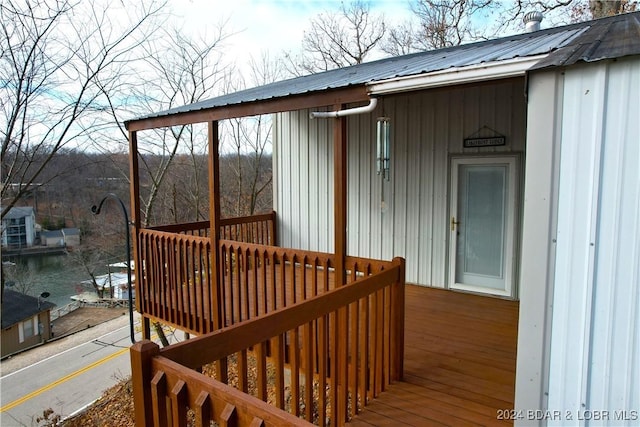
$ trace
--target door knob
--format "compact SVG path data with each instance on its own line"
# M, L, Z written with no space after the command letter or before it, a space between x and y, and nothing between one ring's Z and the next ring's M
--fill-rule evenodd
M455 231L456 227L456 226L460 224L460 222L455 220L455 216L454 218L452 215L450 223L451 231Z

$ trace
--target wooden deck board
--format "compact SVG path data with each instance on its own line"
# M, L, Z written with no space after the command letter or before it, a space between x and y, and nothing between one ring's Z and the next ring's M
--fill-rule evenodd
M407 285L406 289L404 381L393 384L347 425L356 426L413 425L418 426L441 425L457 426L470 425L509 425L510 423L496 419L497 410L513 408L514 398L518 311L518 302L411 285Z

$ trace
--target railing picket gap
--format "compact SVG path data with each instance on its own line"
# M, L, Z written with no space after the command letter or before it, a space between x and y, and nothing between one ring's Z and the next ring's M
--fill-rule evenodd
M256 389L257 397L261 400L266 402L268 397L267 390L267 359L266 344L265 342L261 342L254 347L256 362Z
M304 376L304 397L305 417L307 421L312 422L313 420L313 376L314 370L312 354L313 348L312 330L314 327L314 322L308 322L303 327L303 343L302 347L303 355L302 365Z
M319 401L318 407L319 415L319 425L324 426L326 425L327 416L329 416L327 409L328 398L327 393L327 381L329 374L329 341L328 337L329 321L329 315L325 315L320 319L318 321L318 332L319 338L318 343L319 371L318 373L319 383L318 397Z

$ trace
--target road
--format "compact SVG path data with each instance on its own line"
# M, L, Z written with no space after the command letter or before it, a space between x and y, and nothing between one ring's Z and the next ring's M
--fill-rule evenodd
M1 393L0 422L1 427L37 425L36 418L49 408L64 417L69 416L81 410L101 396L103 391L125 378L129 377L131 373L128 348L131 344L129 336L129 328L128 324L103 335L91 339L86 342L64 350L1 377L0 382Z

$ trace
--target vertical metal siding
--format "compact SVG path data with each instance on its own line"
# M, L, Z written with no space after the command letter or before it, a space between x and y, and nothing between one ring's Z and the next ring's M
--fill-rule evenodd
M515 79L477 87L469 86L433 90L389 96L381 99L375 112L369 115L350 116L348 120L348 200L348 252L353 255L386 259L401 255L407 259L407 280L414 283L445 287L447 270L449 168L450 154L472 154L498 152L524 152L525 116L524 87L523 80ZM281 226L281 244L315 250L333 250L333 177L332 120L308 119L308 111L279 114L276 122L278 139L275 143L278 155L277 210ZM382 115L391 117L392 134L391 181L384 181L376 173L375 119ZM477 132L483 126L487 126L507 136L507 146L470 149L463 149L463 139ZM308 188L303 188L299 178L301 171L309 171ZM310 234L308 238L304 236L307 231L297 230L298 226L306 227ZM292 147L293 144L309 145L305 149ZM284 176L294 177L294 181L287 181ZM313 176L317 171L317 183Z
M572 68L565 72L562 144L560 165L557 245L550 357L549 390L549 408L569 411L575 418L601 411L610 411L601 424L636 425L640 420L640 259L640 145L640 60L635 59Z

